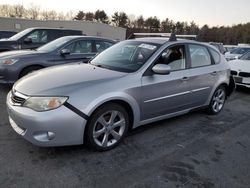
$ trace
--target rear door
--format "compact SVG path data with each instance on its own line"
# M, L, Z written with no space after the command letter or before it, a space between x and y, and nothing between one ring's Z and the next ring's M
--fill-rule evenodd
M91 58L95 56L93 41L93 40L86 39L88 40L80 39L82 40L77 40L69 44L62 48L63 49L68 49L70 52L70 54L66 55L61 55L59 51L54 61L56 65L57 64L62 64L69 63L80 62L87 63Z
M189 57L191 62L190 73L190 79L191 95L192 107L197 107L201 106L205 104L210 94L212 89L214 86L218 77L219 72L215 63L207 47L202 45L196 44L189 44L188 47Z
M190 71L187 67L186 45L182 44L177 44L179 45L174 45L166 49L161 53L168 53L168 58L165 60L161 60L161 55L158 59L154 64L162 63L167 64L172 68L170 74L164 75L157 74L147 75L142 76L142 103L141 107L142 115L141 120L145 120L168 114L174 113L180 111L190 108L190 90L189 71Z

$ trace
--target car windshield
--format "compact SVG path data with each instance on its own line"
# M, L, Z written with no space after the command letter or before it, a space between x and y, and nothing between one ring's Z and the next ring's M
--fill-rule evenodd
M7 40L18 40L33 30L31 29L26 29L14 35Z
M59 38L44 45L38 48L37 51L46 52L51 52L57 49L62 46L70 40L70 38L66 37L63 37Z
M247 52L248 51L250 51L250 47L248 48L236 48L234 49L229 53L234 54L243 54Z
M140 69L144 64L152 55L158 48L159 46L158 44L148 43L137 41L123 41L113 46L101 53L93 59L90 63L96 66L97 66L117 71L124 72L134 72Z
M244 60L250 60L250 51L246 53L239 59Z

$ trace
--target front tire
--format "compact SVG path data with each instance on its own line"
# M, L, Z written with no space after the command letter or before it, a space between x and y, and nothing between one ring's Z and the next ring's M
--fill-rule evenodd
M210 103L208 107L208 113L212 115L215 115L219 113L223 108L225 103L226 97L226 90L224 86L219 86L215 91L210 102Z
M100 151L104 151L112 149L118 145L124 138L128 130L129 124L129 118L128 114L125 109L121 106L115 103L110 103L103 106L102 106L96 111L94 113L90 118L89 122L86 128L86 131L85 136L88 144L92 149Z

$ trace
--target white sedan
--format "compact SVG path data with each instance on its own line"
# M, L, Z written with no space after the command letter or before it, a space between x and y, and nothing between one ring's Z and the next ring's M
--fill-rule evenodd
M250 88L250 51L249 51L240 58L240 59L229 61L229 64L231 68L231 73L234 77L236 84L237 85L241 85Z

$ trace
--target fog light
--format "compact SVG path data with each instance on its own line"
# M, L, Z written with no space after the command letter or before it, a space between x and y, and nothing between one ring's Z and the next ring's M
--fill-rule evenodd
M35 132L33 135L36 140L40 142L45 142L53 140L55 137L55 133L46 131L37 131L39 132Z
M54 139L55 135L53 132L47 132L47 136L49 140L50 140Z

